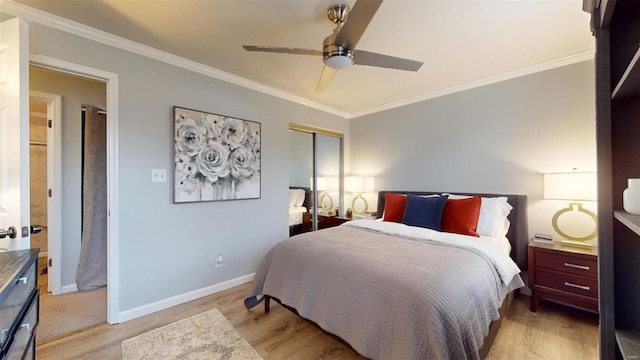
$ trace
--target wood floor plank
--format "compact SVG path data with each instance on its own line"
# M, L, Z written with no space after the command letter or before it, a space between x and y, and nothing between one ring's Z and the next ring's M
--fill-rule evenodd
M261 305L247 312L242 302L250 284L244 284L225 291L170 308L156 313L115 325L102 324L77 332L37 343L36 353L38 360L91 359L122 359L121 341L176 321L214 308L218 309L264 359L363 359L346 344L277 304L272 302L272 311L265 315ZM544 301L536 313L529 312L529 296L517 296L486 359L598 359L598 315Z

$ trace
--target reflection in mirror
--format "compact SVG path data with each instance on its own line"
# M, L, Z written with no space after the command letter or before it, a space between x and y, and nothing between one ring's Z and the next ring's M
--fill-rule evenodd
M341 139L336 137L319 134L316 134L316 141L317 171L318 199L318 216L335 216L339 210L340 188L339 184L340 170L340 145Z
M313 208L313 198L308 180L313 177L313 134L294 130L289 130L290 137L289 141L290 147L289 152L290 156L289 163L290 168L289 193L289 230L290 236L309 231L313 228L311 212Z
M304 126L296 125L290 131L290 208L290 234L294 235L304 232L334 226L338 224L336 217L341 214L342 202L342 153L343 140L341 134L318 130Z

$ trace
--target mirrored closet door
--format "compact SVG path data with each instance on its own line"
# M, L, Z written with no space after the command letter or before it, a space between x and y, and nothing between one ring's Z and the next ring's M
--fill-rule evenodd
M334 133L297 124L290 124L290 166L289 201L289 230L291 236L301 233L331 226L335 223L336 217L342 213L343 159L343 139L341 133Z

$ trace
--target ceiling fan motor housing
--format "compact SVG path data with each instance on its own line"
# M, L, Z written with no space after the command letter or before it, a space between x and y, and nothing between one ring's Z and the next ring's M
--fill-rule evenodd
M340 45L335 45L334 42L335 35L331 35L324 40L323 49L323 60L326 65L334 69L339 70L347 68L353 65L354 59L354 52Z
M327 15L330 20L337 25L333 34L324 39L323 46L323 60L326 65L336 70L346 69L354 64L354 52L351 50L341 45L335 43L336 36L347 19L350 9L346 4L336 4L329 7Z

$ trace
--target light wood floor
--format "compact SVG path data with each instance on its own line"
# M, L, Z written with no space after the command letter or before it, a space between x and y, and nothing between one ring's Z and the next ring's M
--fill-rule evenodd
M359 355L339 340L296 316L273 301L270 314L263 314L263 305L247 311L242 302L250 284L240 286L153 314L115 325L102 324L77 332L46 340L37 344L36 351L37 359L122 359L121 341L136 335L216 307L238 330L241 335L266 359L363 359ZM594 314L543 301L537 313L528 311L529 296L517 296L489 354L487 359L598 359L598 316Z

